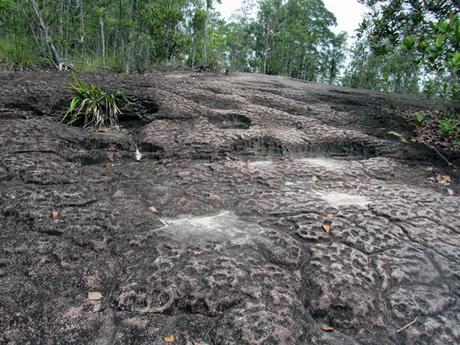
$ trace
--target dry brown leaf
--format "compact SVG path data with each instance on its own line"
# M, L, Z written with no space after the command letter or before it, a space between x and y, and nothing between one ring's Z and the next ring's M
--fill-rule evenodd
M331 332L335 330L335 328L330 326L324 325L320 327L322 331L329 332Z
M149 210L153 213L158 213L157 209L154 207L149 207Z
M104 170L106 173L110 171L111 170L113 165L112 164L110 161L106 161L104 165Z
M173 343L175 340L175 336L171 335L163 337L164 342L167 343Z
M330 233L331 229L331 224L329 223L324 223L322 226L323 230L328 234Z
M103 295L99 292L89 292L88 295L88 299L92 301L100 301L103 297Z
M57 219L59 216L59 212L56 210L52 210L51 212L51 216L53 219Z
M447 186L451 184L452 182L452 178L450 176L446 175L439 175L438 177L438 181L442 184Z

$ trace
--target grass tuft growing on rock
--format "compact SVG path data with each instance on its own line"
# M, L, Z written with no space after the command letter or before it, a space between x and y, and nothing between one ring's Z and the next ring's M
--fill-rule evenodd
M60 122L70 125L83 123L84 128L102 129L107 128L111 129L118 127L118 117L122 114L121 107L129 103L128 99L124 93L119 91L113 94L105 91L93 84L88 86L80 79L75 71L71 71L74 80L74 84L69 84L68 88L76 94L72 99L68 109L62 118Z

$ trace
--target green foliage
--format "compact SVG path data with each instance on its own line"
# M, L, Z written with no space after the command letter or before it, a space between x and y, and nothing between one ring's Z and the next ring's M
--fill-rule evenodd
M415 37L411 35L404 37L403 44L404 48L409 51L413 49L415 45Z
M428 98L432 98L437 92L437 86L435 82L433 81L428 81L424 86L423 92L427 97Z
M423 92L429 97L458 100L460 95L459 91L460 69L460 15L455 0L414 1L410 0L360 0L369 7L370 11L363 21L358 33L358 42L354 49L354 58L345 78L345 84L351 86L357 86L390 91L416 93L423 87Z
M413 56L404 49L396 49L383 53L376 53L369 48L369 38L366 33L362 35L354 47L352 57L352 61L347 70L343 81L344 85L357 88L365 88L391 92L404 93L418 93L419 89L420 75L420 68L414 61Z
M416 112L415 115L414 119L417 126L423 126L425 124L426 118L424 114L420 112Z
M457 121L452 118L448 117L446 117L440 121L440 131L443 136L447 136L449 137L455 134L455 133L458 129Z
M240 13L229 21L224 21L214 7L220 0L119 0L112 2L105 0L70 0L32 1L0 0L0 41L16 43L1 46L0 59L22 65L34 65L40 58L51 64L51 59L70 61L81 71L94 71L101 68L108 68L119 72L148 71L160 66L173 68L202 66L216 70L227 68L233 71L258 71L262 73L284 75L308 80L337 83L345 58L346 37L343 33L335 35L331 30L336 21L334 15L326 9L322 0L245 0ZM32 5L34 1L51 38L51 43L46 38L45 32ZM55 58L51 44L55 47L59 59ZM257 12L257 17L253 19L252 12Z
M46 60L42 58L36 48L35 44L31 42L26 38L15 37L17 38L13 41L4 39L0 41L0 61L4 61L6 63L15 64L19 65L23 67L29 67L35 65L40 65L45 64Z
M118 127L118 118L122 113L119 106L129 103L126 97L122 92L118 91L114 94L109 93L94 85L87 86L78 76L73 70L72 73L74 83L67 86L76 94L72 99L69 108L60 121L66 124L71 125L83 122L83 126L86 128L90 127L95 129L112 128Z
M327 10L323 2L319 0L259 0L259 10L254 28L255 46L255 51L259 64L259 71L266 74L283 75L296 78L314 81L323 81L334 82L337 78L339 69L345 58L344 53L346 38L343 34L336 35L331 31L330 27L336 24L336 19L332 13Z

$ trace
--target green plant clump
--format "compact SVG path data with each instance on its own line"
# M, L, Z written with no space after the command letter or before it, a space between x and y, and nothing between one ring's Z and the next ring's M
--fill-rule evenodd
M94 85L88 86L82 82L76 73L72 70L72 75L74 80L74 84L69 84L68 89L74 91L76 96L72 98L69 108L60 121L68 125L72 125L83 122L83 127L88 128L90 127L95 129L114 128L118 128L118 118L122 113L120 107L129 103L128 99L123 92L118 91L114 94L109 93Z
M447 117L440 121L440 130L443 136L452 136L457 130L457 123L454 119Z
M425 122L426 120L425 115L419 112L418 111L415 115L415 122L417 126L422 126Z

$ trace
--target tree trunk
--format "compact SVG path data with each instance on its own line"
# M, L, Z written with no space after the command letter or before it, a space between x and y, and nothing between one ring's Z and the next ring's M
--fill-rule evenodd
M265 38L264 51L264 55L263 70L263 74L266 74L267 70L268 49L269 37L268 39L269 33L269 26L267 26Z
M105 39L104 26L104 22L102 16L99 17L99 18L101 34L101 41L102 53L103 65L105 68L106 64L106 54Z
M208 46L208 26L209 8L209 0L207 0L206 3L206 8L205 27L205 33L204 52L204 65L206 68L207 64Z
M191 67L194 68L195 64L196 47L196 41L195 32L192 37L192 52Z
M45 38L45 41L52 54L52 58L55 64L58 65L61 63L61 59L57 50L55 46L52 41L51 35L48 28L44 22L44 21L38 6L35 0L30 0L30 2L36 15Z
M64 36L64 28L63 30L64 24L64 4L63 0L60 0L59 3L59 13L60 11L59 20L59 33L61 40ZM61 51L63 50L62 47L62 43L60 46Z
M83 0L80 0L80 29L81 31L80 42L83 46L84 38L84 13Z
M34 39L40 52L42 53L46 53L43 48L35 31L31 21L28 21L28 25ZM27 18L29 15L26 11L24 7L20 6L22 7L22 12L25 18ZM17 2L18 9L20 7L19 2L19 0Z

